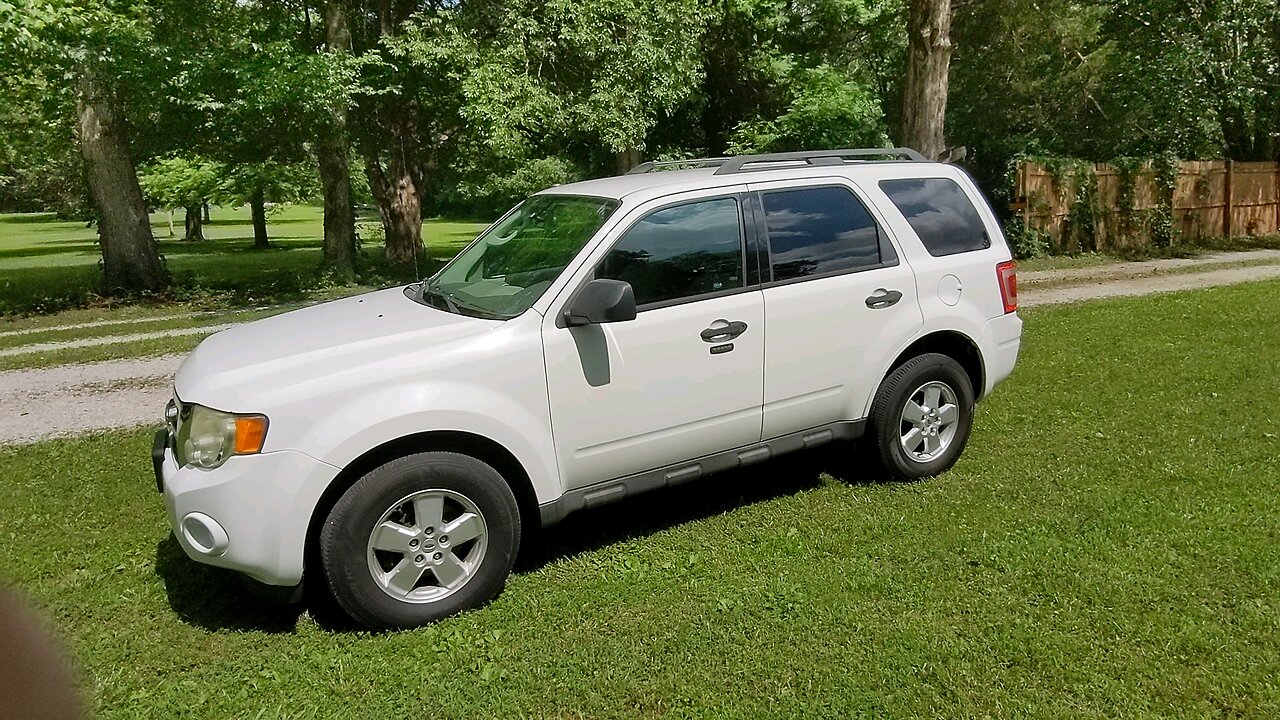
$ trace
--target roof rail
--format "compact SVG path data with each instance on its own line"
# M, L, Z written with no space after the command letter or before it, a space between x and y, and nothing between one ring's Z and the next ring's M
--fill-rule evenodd
M627 174L642 174L667 169L700 168L717 167L716 175L775 169L767 165L780 163L801 164L814 166L844 164L848 158L868 162L886 161L891 162L929 162L928 158L913 149L902 147L889 148L865 148L805 151L724 157L645 162L632 168ZM749 167L758 165L763 167Z
M714 158L688 159L664 161L650 161L642 163L629 170L626 174L641 174L671 168L698 168L715 167L731 159L727 157L716 157Z
M729 159L718 166L716 175L774 169L767 165L781 163L813 165L833 165L844 164L847 159L862 159L862 161L875 161L880 158L893 162L907 161L914 162L929 162L929 159L913 149L902 147L895 148L872 148L807 151L738 156ZM761 165L765 167L748 167Z

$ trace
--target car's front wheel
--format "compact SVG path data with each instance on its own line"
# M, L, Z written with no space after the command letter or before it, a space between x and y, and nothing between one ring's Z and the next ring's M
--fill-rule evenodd
M876 452L880 465L893 480L914 480L933 476L948 470L958 459L972 430L974 399L972 385L964 369L951 357L934 352L915 357L892 371L881 385L872 408L871 419Z
M336 602L353 620L373 629L395 629L416 627L480 605L494 597L501 590L516 558L521 533L519 509L509 486L498 472L477 458L449 452L428 452L400 458L377 468L356 482L334 505L319 535L319 548L325 578Z

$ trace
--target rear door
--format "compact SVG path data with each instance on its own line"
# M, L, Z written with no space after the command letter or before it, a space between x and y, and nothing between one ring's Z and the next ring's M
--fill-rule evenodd
M762 271L766 331L763 436L770 438L836 421L861 419L868 401L877 388L886 355L894 352L919 332L923 324L915 280L884 223L858 188L841 177L816 180L794 180L750 185L754 215L767 252Z

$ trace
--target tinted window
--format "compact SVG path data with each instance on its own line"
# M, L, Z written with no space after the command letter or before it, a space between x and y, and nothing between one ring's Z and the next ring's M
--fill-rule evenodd
M807 276L847 271L881 264L880 239L875 221L859 200L846 189L833 187L766 192L762 197L773 271L773 280L778 281Z
M634 225L613 248L596 269L595 277L621 280L630 283L634 291L637 304L641 305L744 287L742 243L737 200L730 198L720 198L680 205L653 212Z
M983 249L991 246L981 218L966 194L954 181L947 179L903 179L880 181L880 187L904 216L932 256L942 256Z

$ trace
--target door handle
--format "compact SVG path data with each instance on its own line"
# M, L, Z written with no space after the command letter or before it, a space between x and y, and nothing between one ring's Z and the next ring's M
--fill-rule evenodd
M876 292L866 298L865 303L868 308L875 309L881 309L890 307L897 303L903 297L902 293L896 290L888 290L881 288L874 291Z
M748 327L746 323L739 321L730 322L725 320L717 320L709 327L700 333L702 340L709 343L719 343L731 341L746 331Z

